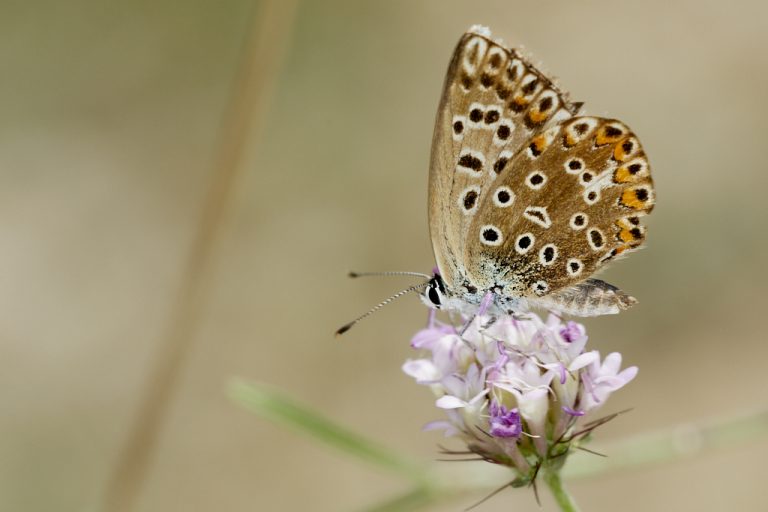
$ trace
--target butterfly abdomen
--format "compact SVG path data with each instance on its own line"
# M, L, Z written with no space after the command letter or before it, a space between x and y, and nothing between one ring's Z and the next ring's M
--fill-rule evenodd
M637 303L636 299L604 281L596 279L589 279L581 283L534 301L534 305L567 314L585 317L619 313Z

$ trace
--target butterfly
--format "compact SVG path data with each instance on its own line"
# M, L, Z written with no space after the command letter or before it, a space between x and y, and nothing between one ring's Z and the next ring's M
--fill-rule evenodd
M450 61L437 114L430 158L428 204L430 235L437 265L435 274L400 273L425 276L429 280L402 291L340 329L339 333L395 298L414 290L421 290L422 301L430 307L460 313L465 316L516 314L534 307L582 317L617 313L637 303L636 299L608 283L591 277L608 263L640 248L647 234L641 219L652 211L656 199L648 161L637 136L619 120L580 115L582 103L574 102L520 53L493 39L487 27L473 26L461 37Z
M497 313L515 313L535 306L581 317L616 313L636 303L635 299L612 285L590 277L611 261L640 248L647 233L640 220L654 208L655 196L648 161L637 136L619 120L579 115L582 104L571 102L566 94L519 53L492 39L489 29L475 26L462 36L450 62L437 115L431 153L428 202L430 234L438 268L421 297L431 307L470 314L480 309Z

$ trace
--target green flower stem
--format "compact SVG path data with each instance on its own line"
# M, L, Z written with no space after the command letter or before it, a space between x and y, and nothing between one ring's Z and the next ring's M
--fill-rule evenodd
M403 456L397 455L394 451L343 427L342 427L289 397L266 386L237 379L233 379L228 387L228 394L232 400L244 408L273 422L294 428L330 446L400 475L408 478L420 484L426 483L429 477L425 467Z
M371 508L367 512L414 511L481 489L492 489L509 483L511 478L509 470L485 463L469 463L460 466L447 464L422 465L381 445L339 425L283 394L264 385L233 379L228 387L228 394L233 401L245 409L273 422L293 428L334 448L411 480L416 485L408 492ZM601 457L586 453L573 452L564 465L562 473L569 481L578 478L593 478L604 474L641 467L654 466L709 451L743 444L768 435L768 410L759 410L743 416L734 416L712 422L693 423L608 444L588 444L590 448L609 456ZM552 492L562 511L578 511L577 505L563 487L559 467L545 467L541 476Z
M555 500L563 512L578 512L579 508L572 497L563 486L562 480L559 471L555 470L546 470L543 478L552 493Z
M768 410L759 410L748 414L723 418L708 422L700 422L678 425L672 428L647 433L612 443L600 443L588 444L590 448L607 455L607 457L599 457L586 453L577 453L569 459L564 469L564 475L569 480L579 478L590 478L629 469L658 465L694 456L702 453L746 443L765 436L768 432Z
M439 502L442 495L427 487L419 486L404 494L395 497L389 500L366 509L365 512L409 512L422 510Z

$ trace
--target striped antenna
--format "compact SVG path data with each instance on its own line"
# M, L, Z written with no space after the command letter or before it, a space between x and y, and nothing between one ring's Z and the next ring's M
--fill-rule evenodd
M429 280L409 287L397 293L383 301L364 314L352 321L346 324L337 330L335 334L338 336L348 331L352 327L360 321L369 316L381 308L398 298L402 296L425 287L429 284Z
M398 271L370 272L356 272L352 271L347 275L352 278L364 277L373 276L404 276L421 277L429 279L433 276L418 272Z

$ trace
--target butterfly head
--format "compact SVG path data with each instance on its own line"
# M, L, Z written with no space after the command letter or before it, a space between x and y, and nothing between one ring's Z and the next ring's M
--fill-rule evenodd
M439 273L435 272L420 295L422 302L432 309L440 309L444 307L449 298L449 296L443 280Z

